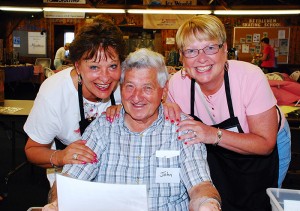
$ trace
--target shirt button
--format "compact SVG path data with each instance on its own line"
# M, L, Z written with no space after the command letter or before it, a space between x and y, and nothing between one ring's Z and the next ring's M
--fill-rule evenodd
M140 160L141 160L141 156L138 156L137 159Z
M136 179L136 183L139 184L140 183L139 179Z
M141 132L140 137L143 137L143 133L142 134Z

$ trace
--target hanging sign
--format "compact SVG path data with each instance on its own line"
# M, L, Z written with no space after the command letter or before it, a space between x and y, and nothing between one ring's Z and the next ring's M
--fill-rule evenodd
M143 0L143 4L146 5L160 5L177 6L188 6L197 5L197 0Z
M181 24L185 21L189 19L195 15L186 15L180 14L182 15L170 14L144 14L143 17L143 28L148 29L178 29Z
M85 18L85 13L83 12L52 12L44 11L44 18Z
M247 21L249 22L244 22L242 23L242 27L280 27L281 25L281 23L276 20L278 19L272 18L259 18L257 19L251 18Z
M74 4L86 4L86 0L43 0L43 3L59 3Z

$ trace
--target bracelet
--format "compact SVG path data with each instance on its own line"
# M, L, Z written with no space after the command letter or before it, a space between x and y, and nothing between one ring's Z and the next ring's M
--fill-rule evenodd
M212 145L217 146L219 144L222 138L223 133L222 132L218 127L217 135L217 139L215 143Z
M213 201L217 203L218 205L219 210L221 210L221 205L219 201L220 200L218 200L214 198L203 198L205 199L200 199L199 209L204 203L210 202L208 201Z
M60 151L58 150L56 150L51 154L50 159L50 163L53 168L57 168L60 166L56 166L52 161L53 158L56 152Z

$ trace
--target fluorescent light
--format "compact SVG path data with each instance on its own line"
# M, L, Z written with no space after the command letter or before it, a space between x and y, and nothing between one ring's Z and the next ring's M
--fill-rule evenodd
M283 15L296 14L300 14L300 10L217 10L213 12L216 15Z
M139 14L210 14L213 12L210 10L177 10L155 9L128 9L127 11L128 13Z
M125 10L123 9L104 9L82 8L66 8L46 7L42 10L49 12L77 12L94 13L125 13Z
M7 11L25 12L41 12L43 11L42 8L24 7L14 7L6 6L2 6L1 8L0 6L0 10Z

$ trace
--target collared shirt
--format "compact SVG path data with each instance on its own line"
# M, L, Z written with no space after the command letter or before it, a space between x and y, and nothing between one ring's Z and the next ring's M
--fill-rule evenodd
M160 106L158 119L152 123L153 124L142 132L131 132L124 121L124 109L121 110L120 117L116 119L111 123L105 119L105 115L102 115L91 123L83 135L83 140L87 140L87 146L91 148L98 156L99 163L82 165L78 164L69 164L64 166L63 172L75 178L91 181L107 183L128 184L146 184L148 193L148 206L149 210L158 211L187 211L189 202L188 190L194 186L204 181L211 181L208 164L206 160L207 152L204 144L197 144L190 146L186 146L183 142L178 140L177 126L165 120L162 106ZM158 168L179 168L179 182L170 182L160 183L156 182L156 172ZM177 151L179 155L168 158L156 156L158 151Z

